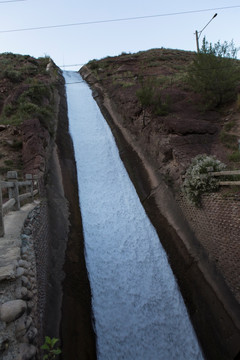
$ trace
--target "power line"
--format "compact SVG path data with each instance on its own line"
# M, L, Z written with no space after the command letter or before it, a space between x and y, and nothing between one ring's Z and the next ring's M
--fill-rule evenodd
M52 25L35 27L25 28L14 29L4 30L0 30L0 33L9 33L16 32L29 31L38 30L49 29L65 27L71 27L76 26L89 25L107 23L116 22L137 20L154 18L181 15L197 13L210 11L223 10L236 8L240 8L240 4L235 6L231 6L214 8L195 10L179 12L161 14L149 15L135 17L121 18L113 19L101 20L82 22L66 24ZM20 1L26 1L24 0L17 0Z
M82 66L86 64L84 63L80 63L82 64L70 64L64 65L66 64L62 65L58 65L58 67L62 68L67 67Z
M25 1L27 0L6 0L4 1L0 1L0 5L2 3L12 3Z
M57 65L60 69L62 68L64 69L66 67L83 66L88 64L86 63L80 63L76 64L69 64ZM221 66L222 69L223 68L229 68L235 66L239 68L240 68L240 60L238 65L238 63L230 66L229 65L225 66ZM221 67L209 67L207 68L202 68L199 70L212 70L219 69ZM180 69L176 71L173 73L183 72L187 71L183 69L183 70ZM104 60L104 57L103 59L97 60L95 61L97 62L101 62L99 61ZM152 74L154 76L158 74ZM231 59L234 60L238 60L236 59ZM227 57L226 59L228 59Z

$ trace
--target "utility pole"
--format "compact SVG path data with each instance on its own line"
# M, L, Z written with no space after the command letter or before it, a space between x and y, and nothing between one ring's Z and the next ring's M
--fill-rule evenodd
M199 54L199 40L198 31L197 30L195 31L196 39L197 51Z
M199 39L203 30L207 27L210 22L217 16L217 13L214 14L214 15L210 20L203 28L202 30L198 32L196 29L195 33L196 39L197 50L198 54L200 50L199 49Z

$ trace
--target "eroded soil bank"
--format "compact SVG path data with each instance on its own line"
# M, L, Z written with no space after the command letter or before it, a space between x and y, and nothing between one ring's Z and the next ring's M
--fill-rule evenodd
M112 101L92 76L85 66L81 71L82 75L91 86L94 91L95 98L104 116L111 128L117 143L121 157L146 211L150 219L157 230L161 241L168 255L173 270L176 277L186 304L193 324L204 352L206 359L218 360L237 359L239 355L240 329L239 323L240 315L239 305L232 295L222 277L217 271L185 219L181 210L177 205L173 195L159 173L149 159L145 157L141 149L137 148L127 132L121 125L120 115Z

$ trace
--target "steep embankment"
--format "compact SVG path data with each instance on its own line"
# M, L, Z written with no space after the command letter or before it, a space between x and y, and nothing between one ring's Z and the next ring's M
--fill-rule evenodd
M93 62L81 69L81 73L93 90L93 94L110 126L118 144L121 157L135 186L146 211L157 230L161 241L168 254L171 265L176 276L195 328L207 359L233 359L239 352L240 328L240 309L238 301L238 291L235 275L229 276L228 268L238 272L234 259L228 262L232 250L227 244L228 231L225 230L221 237L214 238L216 231L209 223L212 219L211 211L219 222L221 222L221 210L225 215L229 210L228 199L221 203L218 198L214 207L209 212L206 205L212 197L204 199L204 207L201 211L205 217L198 220L202 228L208 229L208 234L197 232L194 224L199 223L197 219L187 220L186 214L191 208L181 202L180 190L181 174L194 156L200 153L213 154L228 163L227 151L219 140L222 121L218 113L210 111L202 114L194 105L194 100L197 96L183 88L179 81L176 70L177 59L174 63L174 56L178 57L185 67L191 59L191 54L161 50L133 55L125 55L118 58L109 58ZM151 109L142 110L135 94L140 85L137 80L140 76L168 76L176 79L167 90L176 99L170 113L162 115L151 114ZM222 241L223 245L217 255L211 250L217 246L210 248L203 241L206 236L209 242ZM235 252L239 252L239 234L233 230L231 234L231 244ZM235 203L231 212L236 220L235 226L238 228L237 212L239 211L239 202ZM151 59L158 63L153 70L149 65L149 54ZM228 226L232 225L230 220L226 217ZM143 67L144 60L148 66ZM215 261L218 255L219 264ZM227 251L231 252L224 258ZM236 113L231 116L239 117ZM170 182L174 190L169 186Z
M84 257L82 229L78 198L78 191L74 153L68 128L67 111L64 82L60 71L49 58L43 58L35 59L29 56L10 54L1 54L0 59L0 164L2 179L8 170L17 170L20 178L26 173L31 173L39 176L41 192L40 197L41 202L37 209L28 220L30 238L34 246L35 254L31 257L35 258L37 272L35 281L37 290L37 308L33 322L39 333L31 337L30 344L34 344L38 349L38 358L42 357L39 350L45 336L60 337L64 359L95 359L95 339L92 327L91 310L91 297ZM9 342L5 347L6 339L0 332L0 354L7 358L32 358L33 354L26 353L26 346L22 350L14 343ZM14 332L14 326L3 324L9 332ZM28 329L27 325L22 330L24 337ZM18 320L24 324L25 314ZM7 290L7 284L1 283L1 290L6 285ZM26 239L21 245L26 247ZM19 278L17 284L23 281ZM18 343L23 341L20 337ZM4 301L1 297L0 304ZM16 334L12 333L11 338Z

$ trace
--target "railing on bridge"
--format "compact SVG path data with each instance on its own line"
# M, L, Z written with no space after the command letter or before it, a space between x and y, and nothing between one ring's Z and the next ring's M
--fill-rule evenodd
M34 196L39 192L39 184L38 177L31 174L25 174L25 181L18 181L18 175L16 171L9 171L7 174L7 181L0 181L0 237L4 237L4 220L3 218L5 214L11 210L16 210L14 211L20 210L21 202L27 199L31 199L33 201ZM21 190L25 188L25 192L23 194ZM6 191L7 193L7 200L6 197Z

